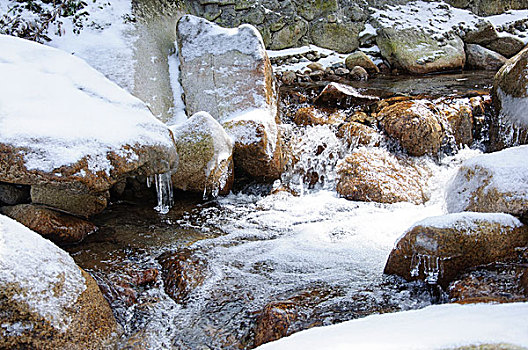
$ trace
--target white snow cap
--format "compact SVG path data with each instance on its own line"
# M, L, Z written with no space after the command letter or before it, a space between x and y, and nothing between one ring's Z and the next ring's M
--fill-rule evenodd
M223 28L202 18L191 15L185 15L178 21L178 32L183 42L189 37L194 41L187 41L183 46L181 54L186 60L191 60L206 54L220 55L230 51L237 50L247 55L254 55L257 59L263 57L265 53L265 47L260 33L256 28L251 25L247 24L242 25L237 28Z

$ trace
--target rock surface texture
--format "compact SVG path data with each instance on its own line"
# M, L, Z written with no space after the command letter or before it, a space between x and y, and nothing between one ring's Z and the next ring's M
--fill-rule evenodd
M77 267L71 257L52 243L15 221L0 215L0 243L2 247L0 251L0 308L2 312L2 324L0 328L0 348L13 349L29 348L38 349L102 349L117 333L118 327L111 310L95 282L88 274Z
M408 280L424 279L431 284L439 284L445 288L454 278L468 268L502 260L517 257L516 248L525 246L528 242L528 228L513 216L506 214L464 212L429 218L415 224L402 236L389 256L384 273L400 275Z
M191 114L201 111L205 111L222 124L226 131L235 141L234 156L235 167L240 169L252 176L271 179L278 178L283 168L279 131L277 124L277 91L271 65L259 32L251 25L243 25L235 29L222 28L204 19L187 15L178 22L177 29L181 66L181 81L185 94L187 111Z
M528 143L528 115L526 112L528 109L528 46L519 53L508 61L497 73L494 80L493 92L493 97L496 113L493 118L490 128L490 146L492 150L500 150L504 148Z
M21 39L0 35L0 74L4 83L0 86L0 125L0 181L28 185L51 185L58 189L80 194L93 193L98 194L106 191L123 178L139 173L149 175L166 172L174 166L177 156L170 130L151 115L144 103L124 91L78 58L58 50Z
M173 186L182 190L202 193L215 197L219 194L225 194L230 191L233 181L233 161L232 156L233 148L232 141L218 122L205 112L199 112L194 115L183 124L173 128L179 159L179 166L172 175Z
M449 212L473 211L480 212L502 212L521 217L527 218L528 212L528 145L524 145L507 149L502 151L478 156L464 162L446 192L447 208Z

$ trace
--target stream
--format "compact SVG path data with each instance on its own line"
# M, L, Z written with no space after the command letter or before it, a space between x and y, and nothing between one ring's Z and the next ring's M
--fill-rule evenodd
M117 201L93 220L100 229L79 245L68 247L77 264L95 276L125 331L118 348L135 349L249 349L261 344L267 317L278 317L274 312L286 314L288 321L284 335L312 327L328 325L373 314L421 308L442 301L442 296L422 282L407 283L397 277L382 275L385 262L396 240L416 221L445 213L444 189L462 161L479 154L479 150L463 149L455 154L442 156L438 159L423 157L419 162L434 175L429 182L430 200L422 206L409 203L386 204L349 201L339 197L335 190L335 163L351 149L337 138L329 125L301 127L286 125L294 130L297 142L304 155L299 164L290 168L281 181L271 185L249 184L224 197L208 201L180 192L174 193L174 205L168 213L162 214L153 209L158 203L153 189L150 197ZM422 86L431 90L417 91L420 86L411 78L392 79L395 84L387 85L386 95L429 94L445 95L477 89L486 89L489 85L489 76L461 74L430 76ZM173 299L167 293L160 261L175 253L183 255L188 271L187 279L197 282L187 289L185 295ZM326 180L312 187L303 182L302 169L321 165L325 171ZM374 79L368 89L380 89L384 84ZM146 282L138 282L137 276L149 276L153 277ZM322 142L326 145L323 153L315 151ZM284 183L296 191L283 191Z

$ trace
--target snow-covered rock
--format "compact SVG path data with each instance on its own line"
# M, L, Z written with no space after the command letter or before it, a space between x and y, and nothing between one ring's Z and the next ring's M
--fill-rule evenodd
M492 349L520 349L528 343L528 334L526 325L528 321L528 303L514 303L510 304L491 304L461 305L455 304L435 305L419 310L374 315L326 327L316 327L259 347L258 350L287 350L292 349L315 350L331 349L336 350L344 350L353 348L375 350L390 350L413 349L427 350L440 349L453 349L459 347L466 349L476 349L483 344L504 344Z
M199 112L194 115L183 124L172 128L179 157L178 169L172 175L173 186L183 190L197 192L215 196L228 193L233 181L233 162L232 158L233 146L232 141L219 123L206 112Z
M69 255L47 240L10 218L0 215L0 308L2 312L2 319L0 323L0 348L99 349L115 335L118 327L111 310L94 280L77 266Z
M482 212L502 212L524 217L528 215L528 144L493 153L481 155L465 161L461 166L457 174L449 186L446 194L447 208L449 212L473 211Z
M427 181L431 175L427 170L412 162L412 160L400 159L383 149L379 148L360 148L349 155L338 167L339 179L336 190L342 196L348 199L358 201L371 201L383 203L410 202L421 205L429 199L427 192Z
M0 86L0 180L10 183L25 184L51 184L70 191L100 193L106 191L119 180L138 172L147 175L166 172L172 168L177 158L171 132L167 127L153 117L144 103L120 88L80 59L59 50L32 42L0 34L0 75L2 79Z
M409 280L424 279L431 284L439 284L445 287L459 274L468 268L501 260L516 257L516 248L525 246L528 242L528 227L524 225L516 218L508 214L464 212L428 218L415 224L398 240L387 261L384 272L388 274L396 274Z
M494 79L493 94L493 100L496 112L490 126L490 146L492 150L500 150L504 148L528 143L528 46L522 50L522 51L512 58L499 70Z
M177 26L178 41L181 66L181 82L185 95L185 101L188 115L205 110L223 125L226 131L235 141L234 159L235 166L255 177L278 178L282 169L280 139L277 123L277 91L271 65L259 32L251 25L243 25L234 29L222 28L204 19L188 15L180 19Z

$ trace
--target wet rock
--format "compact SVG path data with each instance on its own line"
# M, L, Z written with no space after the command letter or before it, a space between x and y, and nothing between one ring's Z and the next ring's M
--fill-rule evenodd
M30 199L30 187L28 186L17 185L5 183L0 183L0 204L11 205L15 205L20 204L29 203Z
M324 66L320 63L315 62L308 64L307 67L308 68L313 72L318 71L322 71L324 70Z
M389 257L384 270L385 274L395 274L403 277L408 280L424 279L431 284L439 284L444 288L457 276L468 268L517 257L516 248L524 246L528 243L528 228L513 216L506 214L496 214L465 212L425 219L413 225L396 244Z
M473 100L473 104L470 99L443 98L433 101L436 109L447 122L446 129L447 127L446 133L450 136L452 136L456 147L460 147L463 145L471 145L473 141L473 130L474 126L473 119L473 111L475 104L478 105L478 98Z
M359 46L359 33L363 30L364 26L363 23L354 23L344 19L336 22L331 22L326 19L323 19L311 24L310 34L311 40L315 45L342 53L348 53L356 50Z
M207 262L190 249L184 248L177 251L164 253L157 259L162 267L162 276L164 283L166 293L179 303L186 303L192 291L201 285L205 279L207 271Z
M502 66L507 60L505 57L498 53L485 48L479 45L475 44L466 44L466 52L467 58L466 65L472 68L486 70L499 70Z
M437 116L434 112L434 105L428 101L418 100L395 103L382 109L378 115L378 120L381 126L387 135L397 140L410 156L422 156L426 154L436 155L439 152L443 137L443 128Z
M107 206L109 195L108 191L103 193L96 194L74 191L56 186L51 184L49 185L35 185L31 187L31 199L33 203L46 205L53 208L56 208L77 216L88 217L102 212Z
M182 190L201 193L215 197L220 194L228 194L233 184L233 145L230 138L219 123L206 112L199 112L194 115L183 124L172 128L175 138L176 147L179 157L178 167L171 177L174 187Z
M152 115L145 104L105 78L82 60L62 51L32 42L8 36L1 36L0 43L7 49L0 52L0 59L4 62L0 74L4 83L0 95L0 103L7 112L0 117L0 181L16 184L33 185L52 185L80 193L98 193L105 192L122 179L140 173L146 175L167 172L175 163L177 156L170 130ZM41 89L44 81L47 87L53 85L54 89ZM45 105L55 108L41 108Z
M336 190L342 196L350 200L361 201L371 201L383 203L410 202L417 204L424 204L428 199L426 187L430 174L424 169L408 160L400 159L383 149L371 148L362 148L353 152L340 163L337 170L339 177Z
M502 55L508 58L510 58L519 53L525 46L524 42L518 38L514 36L510 35L501 34L497 39L485 45L485 47Z
M465 161L461 166L446 192L447 210L451 212L471 211L484 212L502 212L526 218L528 214L528 162L528 145L508 149L498 152L481 155Z
M278 178L283 168L280 138L277 122L277 90L270 62L259 32L251 25L243 25L236 29L225 29L205 20L187 14L179 20L177 27L180 49L181 81L186 97L186 106L188 113L193 114L200 111L206 111L222 124L226 132L235 140L234 157L235 167L255 177L270 179Z
M318 105L345 108L352 106L363 105L369 105L379 101L378 97L367 95L362 93L358 90L350 86L338 83L329 83L323 90L314 100L314 104Z
M350 70L357 66L364 68L368 73L379 73L379 69L371 59L364 53L360 51L357 51L347 57L345 61L346 67Z
M348 145L353 147L362 146L369 146L378 147L382 139L382 135L373 128L357 122L349 122L340 126L338 131L337 136L345 140Z
M430 35L419 29L403 29L383 28L378 30L377 43L381 51L382 56L394 67L413 74L424 74L434 72L453 70L462 70L465 64L465 55L463 42L458 36L453 36L441 44Z
M494 264L476 268L464 274L451 283L448 288L448 292L450 301L464 304L468 303L491 302L497 303L514 302L522 302L527 301L527 295L521 281L523 273L528 270L516 264Z
M117 335L118 327L111 310L94 280L85 272L76 266L72 258L49 241L13 220L0 215L0 239L4 244L0 258L0 308L2 312L2 326L0 330L0 348L11 349L31 348L36 349L102 349Z
M291 325L298 317L296 308L298 307L294 303L288 302L276 302L266 305L266 306L259 315L256 322L254 346L259 346L266 343L274 341L289 335L288 331Z
M298 125L302 126L313 125L324 125L328 124L333 125L338 124L344 121L345 115L338 112L328 113L312 106L299 108L296 112L293 121Z
M93 224L89 222L70 215L51 210L41 206L30 204L19 205L1 208L0 212L21 223L33 231L38 233L42 236L56 243L75 243L81 241L88 235L96 231L97 227Z
M364 81L368 80L369 76L367 71L362 67L358 66L355 66L350 72L350 78L351 80Z
M499 37L499 35L492 23L486 20L478 22L474 29L471 29L467 32L465 34L463 38L467 44L477 44L483 46L490 43L495 40Z
M494 79L492 95L496 113L493 116L490 127L490 147L493 152L504 148L528 143L528 119L525 112L528 108L528 77L525 72L528 66L528 47L512 58L499 70Z
M296 82L297 78L297 76L295 72L291 71L286 71L282 76L281 80L284 84L288 85L292 85Z

